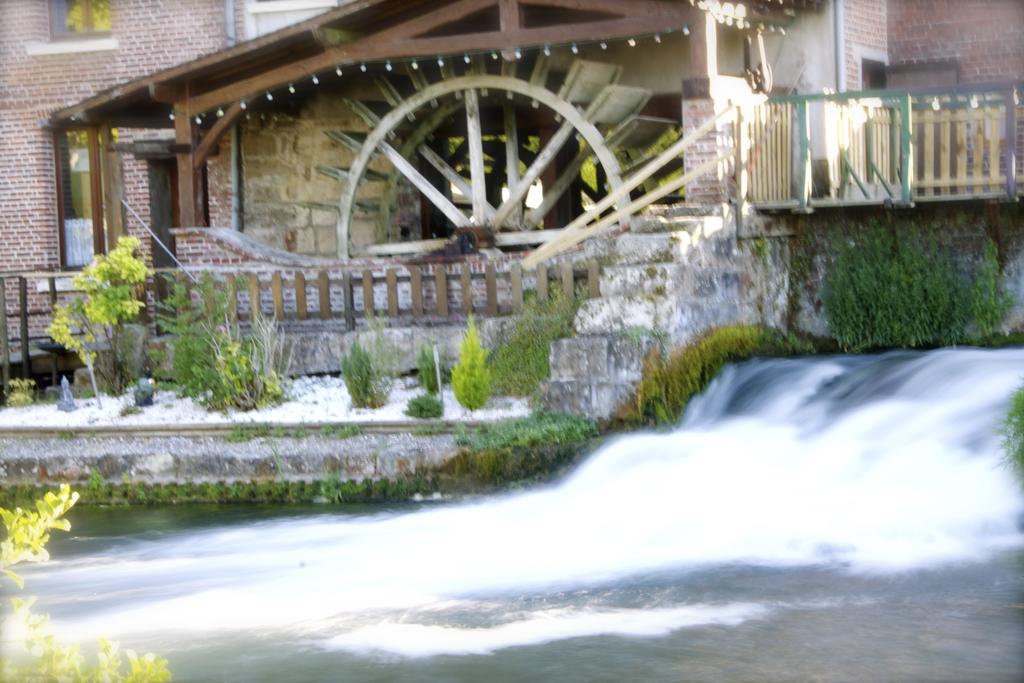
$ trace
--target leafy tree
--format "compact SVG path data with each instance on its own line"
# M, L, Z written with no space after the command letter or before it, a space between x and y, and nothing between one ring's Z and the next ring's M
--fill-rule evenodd
M459 403L470 410L477 410L485 405L490 395L491 376L487 363L487 351L482 348L474 320L471 315L460 349L460 361L452 370L452 385L455 396Z
M69 681L85 683L163 683L172 679L166 659L150 654L139 656L131 650L125 650L128 667L124 672L124 662L116 642L100 639L96 666L87 665L77 646L61 646L50 629L48 617L32 614L31 608L35 598L24 599L12 598L12 612L3 625L5 634L18 634L17 640L30 659L30 664L18 667L5 658L0 663L0 679L23 681ZM69 485L63 484L58 493L49 492L41 499L36 501L36 511L0 509L0 516L8 534L0 545L0 570L19 587L23 587L23 579L9 568L21 563L46 562L49 558L46 547L51 529L68 531L71 524L63 517L78 500L78 494L71 491Z
M123 393L132 382L123 343L125 324L133 321L146 304L137 295L150 272L144 262L135 255L141 244L137 238L127 236L121 238L108 255L99 255L73 279L73 287L80 295L67 304L58 306L48 332L53 339L78 354L93 376L94 391L97 390L94 369L98 372L108 388L117 394ZM97 365L97 346L107 349Z

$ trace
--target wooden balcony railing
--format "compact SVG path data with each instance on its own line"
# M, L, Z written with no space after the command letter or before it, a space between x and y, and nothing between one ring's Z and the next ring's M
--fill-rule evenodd
M1014 201L1024 189L1018 179L1024 172L1020 126L1024 116L1021 100L1024 85L1020 83L917 91L876 91L773 97L762 103L742 107L737 126L739 151L745 162L736 165L736 182L746 200L758 208L807 210L827 206L885 204L909 206L916 202L998 198Z

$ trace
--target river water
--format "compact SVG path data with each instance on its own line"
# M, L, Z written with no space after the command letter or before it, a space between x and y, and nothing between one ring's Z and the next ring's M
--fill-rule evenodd
M72 511L73 532L50 543L54 561L25 571L28 590L64 638L86 641L103 634L137 650L159 652L169 659L177 680L284 681L791 681L1024 681L1024 497L1000 451L999 423L1024 372L1024 349L986 351L965 349L874 356L754 361L727 368L672 433L629 435L612 440L560 483L538 490L459 503L382 508L187 508Z

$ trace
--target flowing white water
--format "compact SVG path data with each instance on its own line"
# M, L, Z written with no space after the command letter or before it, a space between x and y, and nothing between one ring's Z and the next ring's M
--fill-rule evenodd
M620 437L591 457L562 484L534 492L409 513L349 518L322 515L125 542L105 555L52 563L31 572L31 588L81 603L80 609L55 620L65 633L76 637L174 631L203 636L223 631L288 633L330 648L411 656L491 652L509 647L596 634L651 636L698 624L736 624L788 605L690 600L622 606L597 601L580 606L560 598L563 592L594 590L651 575L733 565L781 567L826 566L846 572L876 574L979 560L1022 541L1019 525L1024 501L1001 453L998 425L1024 368L1024 350L959 350L875 357L753 362L727 369L674 432ZM524 595L544 597L538 605L509 609L508 604ZM477 615L471 624L449 617L460 610Z

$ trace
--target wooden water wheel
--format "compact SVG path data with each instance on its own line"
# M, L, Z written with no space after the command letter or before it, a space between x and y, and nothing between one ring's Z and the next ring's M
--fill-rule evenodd
M338 256L416 254L441 249L458 233L487 234L498 247L522 247L542 243L556 234L544 220L561 204L564 213L567 195L578 214L584 202L593 202L621 185L621 173L617 150L644 146L675 122L639 116L652 94L644 89L618 85L621 66L575 59L564 73L555 73L546 55L536 56L527 79L518 77L516 71L526 65L519 61L497 61L482 55L467 60L465 72L457 75L451 63L409 64L401 76L391 70L374 80L383 100L347 99L348 106L368 125L369 133L329 131L328 136L355 154L349 167L321 167L317 170L342 181L338 223ZM422 196L423 212L435 226L431 234L395 235L393 218L402 186L414 188ZM374 221L375 243L358 247L351 241L356 220ZM435 82L428 81L427 70L441 75Z

